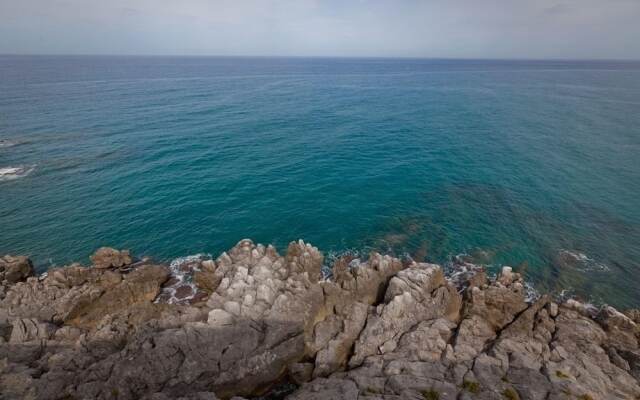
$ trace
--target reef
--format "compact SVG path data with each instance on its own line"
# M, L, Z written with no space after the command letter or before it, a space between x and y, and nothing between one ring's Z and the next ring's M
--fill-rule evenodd
M38 277L28 257L8 256L0 257L0 399L230 399L253 398L302 400L359 399L435 399L640 399L640 311L622 313L609 306L593 307L574 300L558 300L546 295L531 298L522 276L506 266L496 277L489 277L482 267L461 261L447 274L440 265L403 260L374 252L362 259L337 258L328 277L322 252L303 241L292 242L282 256L274 248L243 240L215 260L194 256L166 266L148 259L136 260L130 252L101 247L90 259L90 266L76 265L50 269Z

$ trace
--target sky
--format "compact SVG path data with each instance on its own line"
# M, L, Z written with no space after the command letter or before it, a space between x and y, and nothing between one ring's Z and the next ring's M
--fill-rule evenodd
M0 0L0 54L81 54L317 56L388 57L570 59L640 59L640 0L175 0Z

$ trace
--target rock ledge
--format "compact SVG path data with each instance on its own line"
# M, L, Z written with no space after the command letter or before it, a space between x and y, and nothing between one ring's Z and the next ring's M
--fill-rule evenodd
M147 259L135 261L128 251L102 247L91 258L91 268L75 265L52 269L37 278L27 257L7 256L0 258L0 399L227 399L254 398L269 394L270 399L443 399L640 399L640 311L622 313L609 306L597 310L571 299L559 305L546 295L529 302L523 278L506 266L497 277L489 280L481 267L468 265L451 280L438 265L403 261L373 252L366 260L337 259L331 279L322 279L323 255L318 249L301 241L290 243L283 257L271 246L264 246L245 239L213 261L201 256L186 258L184 264L158 265Z

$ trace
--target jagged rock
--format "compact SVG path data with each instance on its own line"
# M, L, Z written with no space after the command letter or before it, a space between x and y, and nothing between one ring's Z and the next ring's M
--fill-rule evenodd
M289 376L296 384L301 385L306 382L309 382L312 378L314 367L313 363L295 363L289 366Z
M625 315L626 315L633 321L637 324L639 324L640 322L640 309L631 309L626 311L625 310Z
M640 336L640 326L634 322L631 318L609 306L607 306L602 308L596 317L596 319L600 325L604 328L607 333L608 338L612 345L622 348L629 348L634 349L638 348L638 339Z
M109 288L94 300L85 304L78 304L66 315L66 322L73 326L91 329L103 318L107 315L116 315L130 307L142 303L149 303L153 301L160 291L161 285L168 277L168 272L166 268L161 266L149 266L145 265L125 275L123 279L116 284L117 277L109 283Z
M349 380L335 379L330 379L318 378L311 382L303 385L302 389L293 395L288 397L289 400L357 400L359 397L359 390L355 383Z
M142 400L218 400L214 392L198 392L196 393L188 394L184 396L176 397L170 396L166 394L162 393L156 393L143 397ZM230 400L245 400L239 397L235 397Z
M215 291L220 283L222 279L222 275L216 274L215 275L215 271L211 272L197 271L194 275L194 283L198 288L210 293Z
M460 297L454 288L447 284L441 268L430 264L415 264L413 267L400 271L391 279L384 297L384 303L378 306L372 314L367 318L366 327L356 342L354 353L349 362L351 367L361 364L366 357L377 354L383 354L397 347L397 340L402 333L406 332L420 322L444 317L453 321L458 318L461 302Z
M56 329L54 325L49 323L43 322L33 319L28 319L18 318L13 321L11 335L8 343L21 343L36 340L47 340L52 336Z
M333 279L321 280L322 253L302 241L292 242L283 257L274 249L243 240L215 260L189 259L186 266L172 263L171 269L145 261L133 264L121 253L105 252L104 268L85 268L77 265L49 270L47 277L23 277L6 289L6 297L0 300L0 399L58 399L69 398L124 399L227 399L262 396L274 386L288 385L289 394L292 381L301 386L286 398L297 399L565 399L568 393L578 399L634 399L640 397L640 351L636 313L623 314L610 307L597 309L573 300L560 305L543 296L533 303L526 302L523 278L506 266L498 277L489 280L481 267L463 263L464 272L449 280L438 265L407 262L372 252L366 260L340 258L334 265ZM168 304L161 299L171 273L181 278L171 285L172 294L182 286L189 288L184 304ZM193 273L194 284L184 276L183 266Z
M128 250L119 251L115 249L107 247L103 247L99 249L90 257L94 267L102 269L105 268L117 268L122 267L128 265L132 263L132 259Z
M6 255L0 258L0 283L6 280L8 284L13 284L24 280L34 274L34 268L29 258L24 256L16 256Z
M342 369L346 366L350 352L354 342L357 338L363 328L367 318L368 305L358 302L349 304L345 309L344 313L339 316L335 314L321 322L316 324L314 334L314 345L321 350L316 353L315 366L313 373L314 377L326 376L333 372Z

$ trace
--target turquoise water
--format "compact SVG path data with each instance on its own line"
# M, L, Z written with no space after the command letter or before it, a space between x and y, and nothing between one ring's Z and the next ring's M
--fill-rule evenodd
M442 262L457 254L468 253L494 266L504 263L524 267L528 278L544 290L568 288L587 298L622 306L640 306L640 90L640 63L268 58L214 58L30 57L2 56L0 66L0 253L30 254L41 269L87 258L97 246L108 245L163 259L203 252L216 254L245 237L283 247L289 241L301 237L326 251L377 249ZM558 260L564 250L575 255L571 266Z

